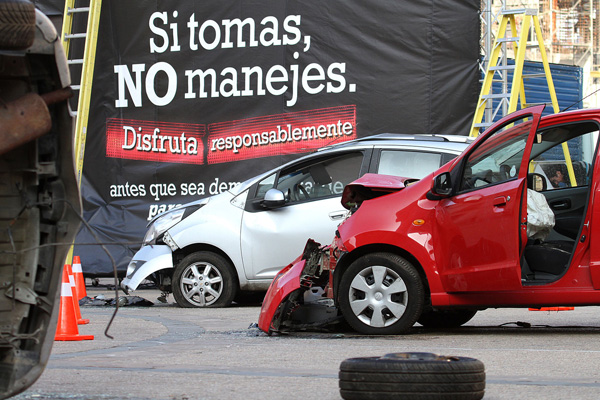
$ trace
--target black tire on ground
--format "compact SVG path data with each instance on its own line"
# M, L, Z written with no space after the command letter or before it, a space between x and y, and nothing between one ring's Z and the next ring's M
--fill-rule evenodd
M427 328L441 329L442 328L456 328L461 326L473 318L477 312L477 310L431 310L433 311L423 312L417 321L418 323Z
M352 263L342 276L337 295L341 312L344 318L353 329L364 334L403 334L412 327L422 312L424 301L424 292L423 283L416 269L406 260L398 255L387 253L373 253L360 257Z
M340 366L339 383L341 397L346 400L361 399L376 399L380 400L393 399L461 400L466 399L478 400L483 398L485 389L485 372L483 362L472 358L439 356L431 353L393 353L380 357L352 358L343 361Z
M0 49L9 50L19 50L28 48L32 45L35 37L35 6L31 2L24 0L0 0Z
M383 392L358 392L340 389L340 395L345 400L478 400L484 398L484 391L469 393L422 393L422 394L407 392L406 393L400 392L389 393Z
M467 383L421 383L409 382L393 383L371 382L356 382L339 380L340 389L356 391L381 392L395 392L410 393L414 392L425 393L437 393L441 392L445 393L456 392L462 393L473 392L479 392L485 389L485 382Z
M340 371L339 376L340 380L355 382L372 382L387 383L410 382L414 382L415 378L413 375L406 373L406 374L371 372L350 372ZM418 378L419 382L431 384L439 384L455 382L477 382L485 379L485 372L462 373L459 375L453 374L449 375L441 373L426 373L424 372L419 374Z
M185 308L204 307L227 307L231 304L237 293L239 286L237 276L231 263L223 257L211 252L202 251L188 255L178 264L173 273L172 284L173 295L178 305Z

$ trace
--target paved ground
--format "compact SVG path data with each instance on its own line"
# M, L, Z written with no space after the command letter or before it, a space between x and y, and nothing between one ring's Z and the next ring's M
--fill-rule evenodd
M153 290L140 290L136 294L157 304L150 307L122 307L108 332L114 340L103 335L114 309L100 306L81 307L83 317L91 319L89 325L79 325L80 334L95 334L95 340L74 342L55 342L50 362L45 372L32 388L13 399L20 400L47 399L170 399L174 400L193 399L340 399L337 374L341 361L349 357L377 356L392 352L414 351L473 357L482 360L486 367L486 399L600 399L600 308L593 307L557 312L518 310L488 310L481 312L463 328L451 331L433 331L417 328L405 336L372 337L345 332L328 333L308 332L269 337L251 325L257 321L260 308L256 305L223 309L182 309L171 303L161 304L156 301L159 293ZM115 295L100 288L87 288L91 297L101 293L112 299ZM519 321L529 323L532 327L520 326Z

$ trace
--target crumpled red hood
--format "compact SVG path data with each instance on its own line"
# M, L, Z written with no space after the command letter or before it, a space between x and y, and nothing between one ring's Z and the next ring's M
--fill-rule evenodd
M367 173L358 179L347 185L344 189L342 196L341 203L346 209L350 209L358 205L363 201L375 198L387 194L393 193L403 189L409 184L418 181L418 179L379 174Z

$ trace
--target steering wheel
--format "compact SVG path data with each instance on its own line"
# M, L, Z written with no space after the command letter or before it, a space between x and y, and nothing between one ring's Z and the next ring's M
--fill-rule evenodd
M302 194L303 195L305 199L310 199L310 197L306 189L302 184L298 183L293 186L294 197L298 200L301 200L300 194Z
M486 186L493 183L492 171L490 169L476 175L473 175L465 179L462 186L462 189L473 189L473 188ZM478 181L484 182L484 184L480 186L476 186Z

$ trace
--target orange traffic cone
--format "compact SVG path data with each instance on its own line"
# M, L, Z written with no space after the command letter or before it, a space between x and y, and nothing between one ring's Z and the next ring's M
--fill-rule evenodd
M74 308L72 291L69 279L67 265L64 265L61 289L61 294L59 311L58 324L55 336L55 341L67 341L90 340L94 339L94 335L79 335Z
M83 319L81 313L79 303L77 299L76 292L77 291L76 286L75 280L73 275L71 267L69 264L65 264L66 270L67 268L69 278L69 282L71 286L72 292L72 297L76 318L78 325L84 324L88 324L90 319Z
M87 296L85 285L85 279L83 275L81 263L79 256L74 256L73 259L72 272L75 280L76 288L76 296L75 296L77 300L81 300L82 298Z

